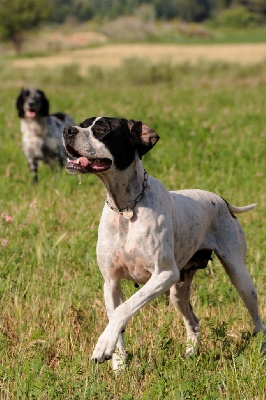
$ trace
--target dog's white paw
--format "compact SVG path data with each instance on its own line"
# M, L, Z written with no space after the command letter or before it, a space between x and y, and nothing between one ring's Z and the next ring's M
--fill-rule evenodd
M92 355L91 360L95 361L96 362L101 363L107 360L111 359L116 347L116 341L109 337L104 332L99 338Z

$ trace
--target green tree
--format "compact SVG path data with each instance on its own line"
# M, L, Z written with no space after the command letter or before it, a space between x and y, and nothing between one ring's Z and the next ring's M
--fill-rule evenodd
M250 11L245 7L240 5L240 6L231 7L231 8L223 10L218 16L216 20L220 25L238 28L244 28L250 26L255 26L259 25L263 23L263 14Z
M25 38L25 32L37 27L42 22L48 19L51 14L49 6L47 4L46 0L0 0L0 34L3 39L7 40L11 40L15 47L16 51L20 51L23 42Z

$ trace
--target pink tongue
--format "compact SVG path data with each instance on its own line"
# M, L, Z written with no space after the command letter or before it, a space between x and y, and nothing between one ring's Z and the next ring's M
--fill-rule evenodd
M31 118L35 118L36 116L36 112L28 110L26 112L26 117Z
M78 159L78 163L84 168L87 167L90 163L88 159L85 157L81 157Z

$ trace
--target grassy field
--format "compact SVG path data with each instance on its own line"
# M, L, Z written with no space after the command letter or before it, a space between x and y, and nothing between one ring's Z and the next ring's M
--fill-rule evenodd
M237 206L257 202L258 206L255 211L239 216L246 233L248 245L247 263L257 289L261 314L266 321L266 253L266 158L266 131L265 64L238 67L222 63L174 66L163 61L154 66L133 58L115 70L105 70L95 67L82 77L75 65L49 71L40 68L19 71L6 64L1 65L2 86L0 108L0 277L1 307L0 330L0 387L1 399L121 399L125 400L148 399L225 399L266 400L265 360L259 354L262 337L251 337L252 325L247 312L216 258L209 265L207 269L197 273L193 287L192 302L201 322L202 338L198 356L190 359L184 359L185 333L182 321L165 296L161 296L141 310L130 322L126 331L126 345L128 353L128 369L117 376L113 374L110 363L95 365L89 361L93 347L107 322L102 291L103 280L98 270L95 254L97 227L105 197L105 191L100 182L93 176L78 178L59 171L51 171L45 166L40 167L40 183L32 186L25 158L22 151L19 124L14 105L16 96L21 86L33 85L44 89L50 99L52 111L66 110L79 122L90 116L98 115L117 116L142 120L155 129L162 139L144 159L144 164L149 174L160 178L169 189L200 188L216 192ZM126 298L137 290L131 282L125 282L123 286Z

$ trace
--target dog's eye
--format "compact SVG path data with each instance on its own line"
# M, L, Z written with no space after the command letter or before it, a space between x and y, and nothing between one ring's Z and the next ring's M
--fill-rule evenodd
M94 134L97 138L101 138L108 134L110 132L110 128L109 125L103 122L100 122L95 124L92 129Z
M95 128L94 131L95 134L107 134L109 131L109 129L101 128Z

